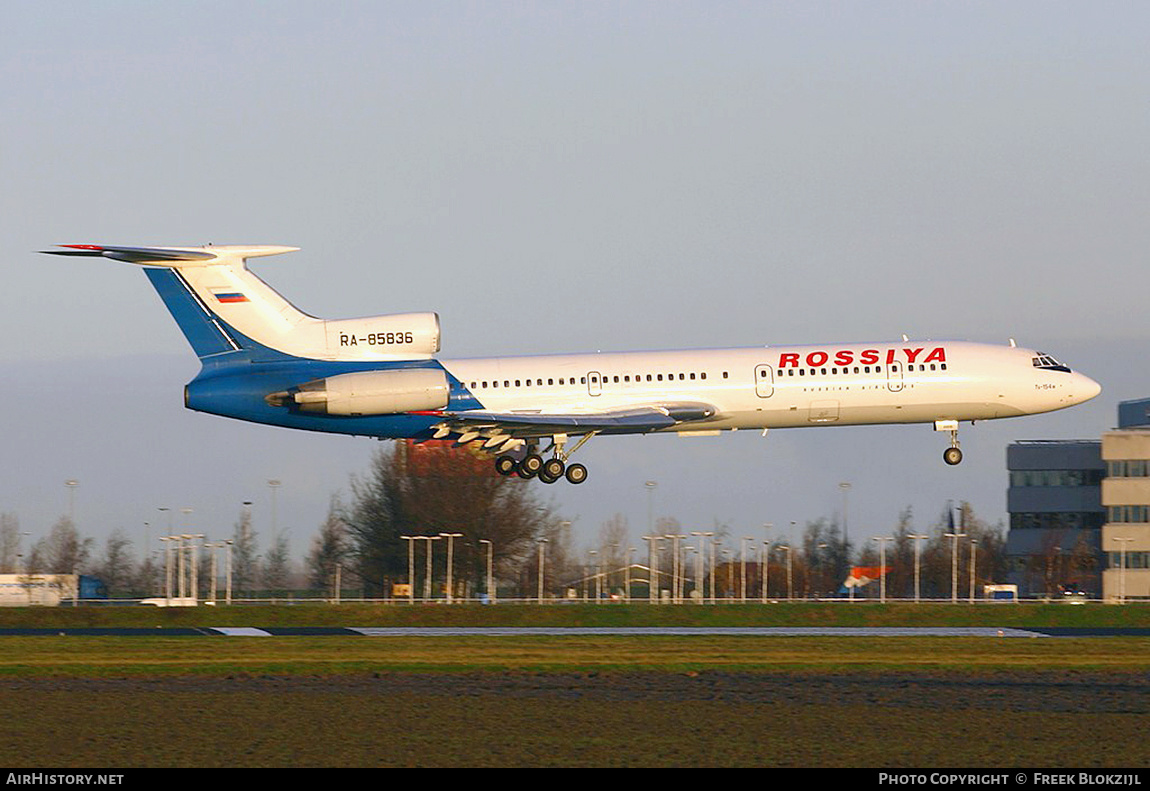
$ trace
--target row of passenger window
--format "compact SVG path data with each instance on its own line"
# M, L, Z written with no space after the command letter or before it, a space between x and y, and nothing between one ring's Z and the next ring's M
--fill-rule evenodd
M591 385L624 384L650 382L707 380L706 372L679 373L657 374L612 375L590 374ZM581 377L570 377L503 380L477 380L470 383L471 389L504 388L517 387L587 385L589 376ZM866 366L819 368L779 369L780 375L797 376L836 375L854 373L882 373L886 370L882 365ZM947 363L917 364L917 371L946 371ZM906 370L912 372L916 370L916 364L908 364ZM722 379L729 379L729 372L725 371L721 373ZM760 378L766 378L767 370L760 370Z
M882 365L866 366L856 366L851 367L809 368L793 368L779 369L780 375L793 376L803 376L830 375L869 373L883 373L887 371ZM917 364L918 372L947 370L947 363ZM908 364L906 370L913 373L916 369L916 364ZM899 370L897 366L891 366L893 373Z
M686 373L615 375L589 374L591 385L624 384L650 382L707 380L707 373ZM502 380L486 380L472 381L469 386L473 389L524 387L587 385L589 376L571 377ZM723 379L729 379L729 371L721 373Z

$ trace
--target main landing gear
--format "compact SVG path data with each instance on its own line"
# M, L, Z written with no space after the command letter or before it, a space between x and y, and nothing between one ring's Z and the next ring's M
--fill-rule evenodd
M950 434L950 446L943 453L943 459L946 464L953 466L958 464L962 461L963 455L959 445L958 436L958 420L942 420L934 422L935 431L948 431Z
M536 443L528 444L525 455L519 458L512 454L504 454L497 457L495 461L496 470L502 475L507 476L515 474L522 478L528 479L536 477L544 483L552 484L563 478L573 484L581 484L587 479L588 471L584 465L577 463L568 464L566 459L596 432L593 432L582 437L570 452L563 451L567 440L567 435L554 435L551 449L555 450L552 458L545 460L538 452Z

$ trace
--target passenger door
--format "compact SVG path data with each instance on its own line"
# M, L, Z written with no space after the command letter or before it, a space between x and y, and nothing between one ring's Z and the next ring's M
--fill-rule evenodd
M754 369L755 389L756 395L761 398L767 398L773 395L774 390L773 377L773 367L765 364L760 364Z
M602 392L602 375L596 371L591 371L587 373L587 381L588 391L590 396L599 396Z

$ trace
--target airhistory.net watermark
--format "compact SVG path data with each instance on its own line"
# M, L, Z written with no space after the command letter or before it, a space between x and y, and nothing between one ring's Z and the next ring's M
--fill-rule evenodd
M10 772L5 775L5 785L123 785L124 774L88 774L39 772L21 773Z

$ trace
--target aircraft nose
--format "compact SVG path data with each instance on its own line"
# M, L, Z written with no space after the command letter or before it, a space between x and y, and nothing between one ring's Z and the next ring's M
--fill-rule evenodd
M1074 390L1075 401L1081 403L1092 399L1101 393L1101 385L1094 380L1082 374L1076 373L1076 380Z

